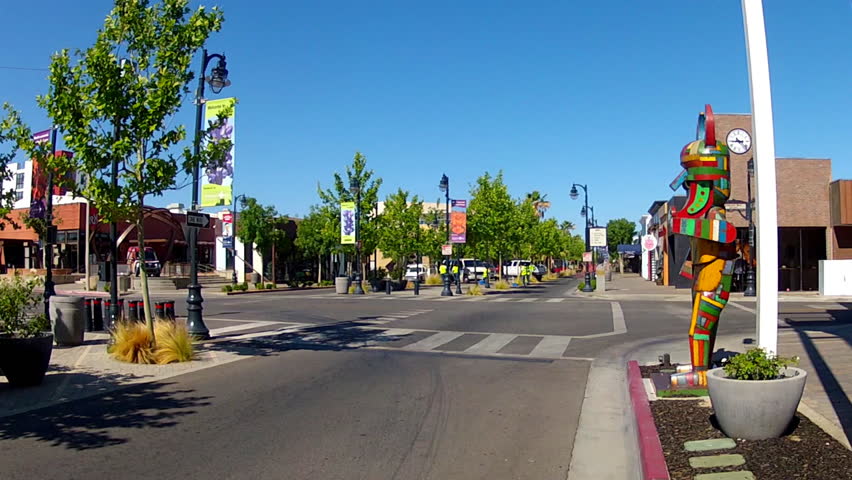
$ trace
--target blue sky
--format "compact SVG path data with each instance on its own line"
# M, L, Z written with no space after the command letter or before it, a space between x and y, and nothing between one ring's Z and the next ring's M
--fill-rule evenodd
M745 45L739 1L610 0L605 2L553 1L309 1L225 0L193 3L222 6L227 18L222 32L209 39L208 50L226 54L233 84L219 96L237 96L236 192L250 195L288 215L301 216L316 201L317 181L327 187L334 171L342 171L357 149L367 155L369 165L384 179L383 196L401 187L432 202L440 195L437 184L444 171L450 178L453 198L467 198L470 185L482 172L502 170L515 197L535 189L547 194L553 205L547 215L580 223L580 202L568 199L571 183L587 184L599 223L623 216L635 221L655 200L671 197L667 184L679 172L678 155L682 146L694 138L696 115L709 102L717 113L746 113L750 111ZM770 0L765 5L778 155L833 159L833 178L852 178L847 115L852 108L849 88L852 5L849 0ZM0 9L4 22L0 67L46 68L51 53L61 48L88 48L112 3L106 0L75 2L46 0L34 8L26 2L5 2ZM46 90L46 72L0 68L0 101L13 102L36 131L49 126L33 98ZM189 202L190 189L170 193L156 203ZM194 110L189 98L177 120L192 128Z

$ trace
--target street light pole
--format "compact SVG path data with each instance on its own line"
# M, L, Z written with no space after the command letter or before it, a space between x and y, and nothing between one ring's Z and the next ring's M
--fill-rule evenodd
M756 297L755 273L751 262L754 255L754 237L753 208L752 198L751 179L754 172L754 164L753 159L749 159L747 165L747 206L748 234L749 256L748 261L745 262L746 274L744 296L751 297Z
M445 192L445 221L446 241L449 246L450 243L450 235L449 204L449 178L443 173L439 186L441 191ZM444 261L446 266L447 272L444 276L443 281L443 288L440 296L453 296L453 293L450 287L450 278L451 272L449 258L450 260L450 255L444 255Z
M44 290L45 314L48 319L50 318L49 305L49 301L50 297L56 295L52 272L53 258L53 245L56 235L56 230L53 224L53 197L54 173L53 168L48 168L46 199L45 218L47 226L44 250L45 249L46 268ZM54 126L51 130L50 147L50 155L56 155L57 141L57 130Z
M234 267L232 278L234 284L237 284L238 277L237 274L237 258L236 239L238 215L239 208L240 202L245 202L246 195L242 194L234 197L234 215L232 221L232 237L233 245Z
M354 279L355 285L353 294L358 295L365 295L361 282L361 242L360 238L361 194L361 186L358 178L350 178L350 191L355 194L356 198L355 225L355 248L356 250L354 266Z
M222 89L230 84L225 56L218 54L208 54L206 49L202 49L202 63L196 93L196 111L195 134L193 150L194 156L191 208L191 212L197 212L199 205L199 184L200 166L198 162L201 140L205 82L209 82L214 93L219 93ZM206 339L210 337L209 331L202 318L202 305L201 286L198 282L197 247L198 228L194 227L189 227L189 236L190 284L188 287L187 306L187 320L188 332L193 338ZM205 73L209 62L214 59L218 59L218 63L209 78L205 78Z
M586 251L590 252L589 224L590 218L590 212L588 202L588 190L586 185L573 184L569 196L576 201L579 195L577 188L578 186L584 190L584 209L586 213L585 218L586 227L585 228L585 241ZM593 291L591 283L591 275L589 265L585 264L585 282L582 291L588 293Z

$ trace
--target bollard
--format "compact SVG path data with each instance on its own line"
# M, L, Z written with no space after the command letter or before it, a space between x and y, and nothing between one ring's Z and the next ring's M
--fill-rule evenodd
M173 322L176 320L175 311L174 307L175 307L175 300L169 300L165 302L165 314L167 319Z
M138 312L137 308L138 302L135 300L128 300L128 315L127 317L130 322L138 322Z
M92 332L94 329L92 311L92 298L84 298L84 312L85 332Z
M392 289L392 282L391 280L387 280L386 283L386 293L387 295L391 295Z
M155 302L155 320L165 320L165 302Z

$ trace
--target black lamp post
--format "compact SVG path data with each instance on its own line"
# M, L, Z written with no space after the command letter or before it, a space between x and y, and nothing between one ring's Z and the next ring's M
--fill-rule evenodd
M445 207L445 223L447 244L450 244L450 232L449 227L450 223L449 214L449 178L443 173L439 186L440 190L445 193L446 206ZM443 288L440 296L453 296L453 293L450 287L450 278L451 272L449 259L451 259L449 255L444 255L444 261L447 268L447 272L443 279Z
M355 229L355 246L356 250L354 266L353 279L355 286L353 294L357 295L361 295L365 294L361 282L361 263L360 250L361 246L360 233L360 225L361 207L360 203L361 199L361 188L359 179L354 177L350 179L350 192L356 196Z
M237 258L236 239L239 205L245 206L246 196L243 194L234 197L234 214L232 222L233 227L232 234L233 247L234 263L234 268L232 278L233 283L237 285Z
M752 297L756 296L755 275L754 269L751 264L752 258L754 258L754 243L755 229L753 221L753 207L751 185L751 179L754 173L754 164L753 159L749 159L747 166L747 206L748 234L749 258L745 265L746 271L746 276L744 296Z
M50 319L49 304L50 297L56 295L52 273L53 259L53 245L56 240L57 227L53 226L53 200L54 170L49 168L47 178L47 187L45 197L46 203L44 217L47 223L45 243L44 247L46 263L45 267L46 271L44 288L45 316ZM50 146L50 155L56 155L57 141L57 130L55 127L51 129Z
M588 190L586 185L573 184L571 189L569 195L572 200L576 200L579 195L577 187L583 188L585 197L584 204L584 211L589 213L588 198ZM589 265L586 265L585 272L585 282L582 291L587 293L593 291L591 283L591 275ZM590 215L586 214L585 217L586 228L585 226L585 241L586 251L590 252L590 246L589 229Z
M213 92L218 94L224 88L230 85L225 55L216 54L208 54L206 49L202 50L202 63L196 93L196 114L194 147L194 158L199 158L202 130L203 106L205 102L204 95L205 82L209 84ZM198 282L197 245L198 229L190 226L189 231L190 283L188 287L187 306L187 320L188 332L193 338L206 339L210 337L208 329L204 323L202 316L202 305L201 286ZM200 165L196 161L193 167L193 174L191 212L197 212L199 205L199 183ZM218 60L217 66L212 69L211 76L207 77L205 75L209 62L214 59Z

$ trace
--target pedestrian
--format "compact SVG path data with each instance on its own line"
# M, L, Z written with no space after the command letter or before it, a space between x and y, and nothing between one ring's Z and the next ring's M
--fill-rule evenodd
M446 283L446 279L448 271L447 270L447 266L446 262L442 262L439 268L439 272L442 278L442 282Z
M459 270L459 266L458 261L454 262L452 268L452 272L454 280L457 284L460 284Z

